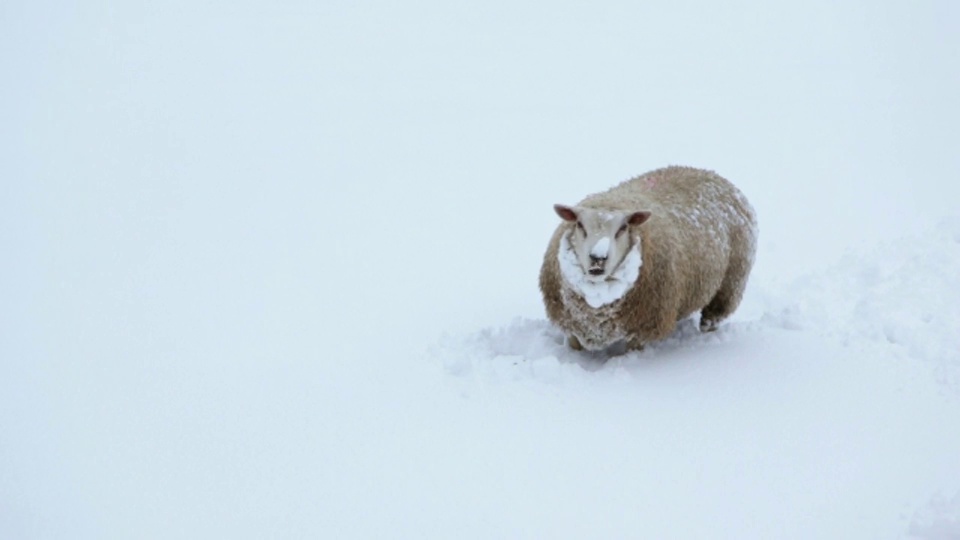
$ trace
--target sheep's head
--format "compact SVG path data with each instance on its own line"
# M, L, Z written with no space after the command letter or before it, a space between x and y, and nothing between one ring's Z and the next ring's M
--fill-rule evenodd
M574 225L569 236L569 242L588 281L600 282L605 280L618 268L633 245L634 241L633 227L640 226L650 218L650 211L606 211L582 207L570 207L558 204L553 206L557 214L565 221Z

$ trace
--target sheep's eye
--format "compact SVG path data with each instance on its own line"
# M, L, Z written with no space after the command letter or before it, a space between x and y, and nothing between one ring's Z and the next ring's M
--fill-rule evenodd
M618 229L616 236L619 236L627 230L627 225L625 224Z
M576 224L577 228L585 235L586 233L585 229L581 222L578 221Z

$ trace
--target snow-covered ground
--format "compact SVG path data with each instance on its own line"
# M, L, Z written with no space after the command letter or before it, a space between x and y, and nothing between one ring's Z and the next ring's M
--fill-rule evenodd
M0 503L0 538L784 538L955 539L960 537L960 103L960 7L950 2L639 3L263 2L70 2L10 1L0 6ZM552 208L669 162L711 168L738 184L757 210L761 230L757 263L741 309L715 333L700 334L689 320L670 338L639 353L611 358L568 351L544 317L536 282L543 251L557 220Z

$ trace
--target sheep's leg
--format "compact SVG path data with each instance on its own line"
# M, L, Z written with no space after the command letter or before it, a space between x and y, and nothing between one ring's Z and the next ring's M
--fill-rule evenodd
M720 322L731 313L730 304L728 300L728 296L724 290L720 290L707 306L701 310L701 318L699 327L701 332L710 332L715 331L718 327Z
M746 273L749 269L749 261L739 257L737 264L731 266L719 290L711 301L701 310L700 332L710 332L716 330L720 322L725 319L735 311L741 301L746 284Z
M638 352L644 350L644 343L637 337L632 337L627 341L626 348L627 352L631 352L634 351Z
M699 328L702 333L711 332L716 331L719 325L719 319L702 315L706 310L701 314L701 319Z
M571 334L568 338L568 344L571 349L577 351L582 351L583 347L577 337Z

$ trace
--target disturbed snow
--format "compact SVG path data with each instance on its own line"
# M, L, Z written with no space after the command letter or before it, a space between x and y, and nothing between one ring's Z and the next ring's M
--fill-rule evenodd
M528 385L571 397L577 389L604 400L615 419L623 409L636 411L637 421L621 425L623 444L633 445L642 460L617 465L625 476L650 481L665 474L673 489L646 500L639 485L630 487L648 519L642 530L686 537L716 534L726 537L748 537L766 529L783 538L866 537L939 540L960 537L960 453L960 309L960 220L952 219L927 233L849 254L833 268L782 286L758 280L750 287L740 311L715 333L701 334L692 318L682 322L673 336L642 351L612 358L603 353L578 353L566 348L562 333L544 320L517 319L508 325L457 338L448 336L434 351L468 397ZM719 533L682 520L685 506L712 507L726 515ZM731 492L757 506L747 517L730 498L728 504L713 496ZM678 462L657 450L665 445L685 457ZM676 421L685 424L685 432L670 428ZM792 523L790 532L778 528L780 523ZM813 504L822 498L829 506Z

